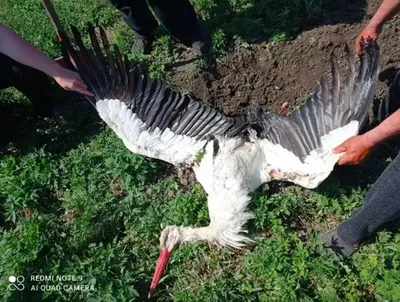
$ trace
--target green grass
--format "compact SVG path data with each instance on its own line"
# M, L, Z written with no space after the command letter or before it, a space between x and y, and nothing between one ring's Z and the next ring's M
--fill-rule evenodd
M158 253L158 236L163 227L169 224L200 226L208 224L206 197L199 184L187 190L165 171L171 169L168 165L130 153L121 142L100 120L86 103L73 102L73 117L38 120L29 117L29 105L21 95L12 90L0 91L1 110L12 111L15 119L15 136L7 147L0 150L0 301L141 301L145 299ZM319 189L311 191L275 183L265 186L253 195L251 207L256 217L247 226L258 244L240 251L212 246L205 243L182 246L173 254L167 271L153 300L160 301L400 301L400 235L391 230L383 230L369 241L351 260L344 263L336 263L322 251L316 240L317 235L342 221L361 205L366 186L350 188L340 184L333 174ZM214 37L214 47L220 55L232 45L241 45L246 38L261 34L273 40L289 39L297 34L300 20L315 15L324 16L329 1L226 0L218 2L210 0L195 0L194 4ZM54 58L59 55L53 29L37 0L1 0L0 20L12 27ZM125 53L129 52L132 34L106 0L70 1L53 0L64 23L72 23L83 29L87 21L105 26L113 42L117 43ZM164 62L177 59L179 53L173 42L160 29L152 60L142 56L131 56L149 69L153 76L161 77L165 75ZM38 282L28 280L31 275L74 275L82 281L63 283L92 285L96 291L31 291L31 285L64 285L59 282ZM8 290L10 275L25 275L25 290L21 292ZM366 174L360 174L368 185L372 182Z

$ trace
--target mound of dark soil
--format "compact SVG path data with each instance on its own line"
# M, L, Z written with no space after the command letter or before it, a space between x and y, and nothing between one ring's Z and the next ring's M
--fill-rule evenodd
M169 72L168 80L172 86L197 98L230 115L240 114L248 104L255 103L261 105L265 111L277 112L283 102L287 102L292 107L304 101L315 88L317 82L324 72L328 72L330 54L333 50L338 57L340 65L344 68L344 44L348 44L353 51L354 40L366 24L379 5L381 1L369 1L365 16L361 23L349 24L326 25L302 32L295 40L288 42L264 43L240 49L218 61L216 72L212 73L203 71L191 64L178 67ZM400 19L399 15L386 25L379 39L381 50L381 81L376 96L381 97L386 90L386 82L393 74L393 68L400 64L400 54L398 50ZM336 19L340 21L340 15L336 14Z

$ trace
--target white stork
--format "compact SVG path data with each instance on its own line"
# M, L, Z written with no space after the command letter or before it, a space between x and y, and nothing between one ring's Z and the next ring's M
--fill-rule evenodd
M104 57L93 28L88 28L94 53L88 53L84 47L79 32L72 28L77 45L86 56L86 60L80 60L67 37L63 37L64 46L74 60L79 73L96 95L90 99L100 116L132 152L165 161L178 166L192 166L197 178L207 193L210 222L208 226L197 228L182 226L168 226L161 232L160 241L161 250L150 289L149 296L157 285L164 270L172 250L182 243L204 240L235 248L239 248L253 241L244 235L244 225L253 215L246 209L250 201L249 193L265 183L274 180L285 180L309 189L316 188L331 172L335 164L343 154L333 154L332 149L356 134L371 108L378 75L379 49L376 43L370 40L361 44L365 54L360 58L360 67L356 68L356 59L347 51L348 72L345 84L341 85L337 60L332 56L331 82L324 75L316 89L301 108L288 117L263 112L257 107L250 108L247 118L231 118L194 100L189 96L173 91L160 82L140 73L139 69L131 69L116 47L113 57L104 31L100 28L100 35L105 52Z

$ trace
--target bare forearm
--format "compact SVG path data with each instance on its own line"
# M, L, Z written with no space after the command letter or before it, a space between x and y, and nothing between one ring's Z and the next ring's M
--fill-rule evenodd
M61 66L60 66L44 54L33 45L26 41L13 31L4 25L0 23L0 52L10 57L20 63L31 67L39 70L53 77L58 76Z
M396 14L400 11L400 0L384 0L378 10L370 21L368 25L368 27L375 28L379 30L381 29L385 22L386 22L390 19Z
M375 145L380 143L390 138L400 135L400 109L399 109L386 119L378 126L375 128L364 134L366 138L370 141L372 145Z

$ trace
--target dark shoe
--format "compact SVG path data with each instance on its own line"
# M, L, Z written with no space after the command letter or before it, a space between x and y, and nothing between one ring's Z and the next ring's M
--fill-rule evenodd
M324 234L320 237L320 241L322 242L324 247L327 251L330 254L337 260L342 261L347 259L356 251L357 247L358 246L354 246L346 244L339 236L337 232L337 228L332 230Z
M152 38L135 38L134 42L131 49L133 53L140 52L141 52L144 54L150 54L151 50L152 50L152 46L154 39Z

